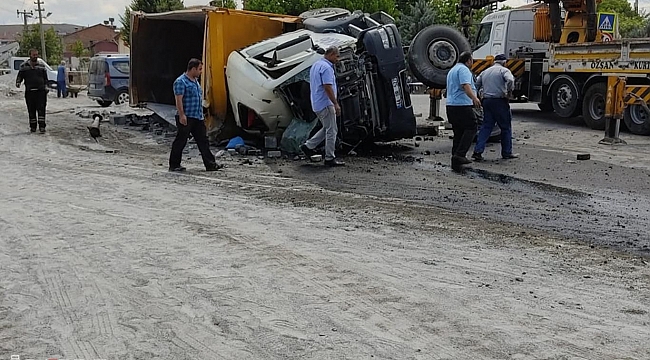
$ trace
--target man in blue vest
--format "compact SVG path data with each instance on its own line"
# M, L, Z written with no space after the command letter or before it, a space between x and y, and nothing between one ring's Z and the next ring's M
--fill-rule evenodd
M61 61L61 63L58 67L57 72L57 97L59 98L63 97L63 98L67 97L67 83L66 85L67 75L66 63L65 61Z
M484 152L487 141L496 123L501 130L501 154L503 159L515 159L519 156L513 153L512 142L512 116L509 101L513 90L515 78L509 69L505 66L507 58L504 54L500 54L495 57L494 65L482 72L477 79L477 88L483 90L483 99L484 117L472 157L476 161L484 161L482 154Z

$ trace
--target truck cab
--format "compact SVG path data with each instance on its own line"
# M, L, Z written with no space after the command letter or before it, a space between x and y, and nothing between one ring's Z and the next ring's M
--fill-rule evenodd
M511 57L517 49L524 48L534 51L546 51L549 47L549 43L543 42L536 42L533 35L534 27L534 8L521 8L494 12L484 17L479 25L473 50L473 55L475 59L484 59L488 56L493 56L501 54Z

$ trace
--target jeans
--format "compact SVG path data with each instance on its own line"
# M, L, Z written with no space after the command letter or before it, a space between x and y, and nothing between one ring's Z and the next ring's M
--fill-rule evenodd
M453 134L453 139L452 156L466 157L473 140L476 135L477 123L476 113L475 112L473 106L448 106L446 107L448 119L452 126Z
M483 99L484 116L483 121L473 153L483 153L487 142L493 129L496 123L501 130L501 150L502 156L506 156L512 154L512 124L511 126L512 116L508 99L490 98Z
M304 144L310 149L314 149L325 140L325 160L333 160L335 157L335 152L337 133L336 113L334 106L329 106L323 110L315 113L317 116L323 127L310 139Z
M170 169L172 169L180 167L182 159L182 153L187 143L190 133L194 138L202 157L204 165L206 169L211 168L216 166L216 161L214 155L210 152L209 143L206 132L205 121L194 118L187 117L187 125L182 125L179 120L179 116L176 116L177 134L172 146L169 162Z
M67 89L66 82L64 81L57 81L57 96L58 98L63 97L67 97Z

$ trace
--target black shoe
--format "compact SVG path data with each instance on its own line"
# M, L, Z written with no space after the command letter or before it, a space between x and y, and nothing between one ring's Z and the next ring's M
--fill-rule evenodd
M508 159L515 159L519 158L519 155L517 154L511 154L513 153L510 154L502 155L502 158L507 160Z
M46 131L46 129L44 128L39 128L39 132L42 134L44 134Z
M463 156L464 157L454 155L453 157L452 155L452 164L455 163L459 165L464 165L471 164L472 162L472 161Z
M477 162L484 161L484 159L481 153L476 153L476 152L472 154L472 159Z
M37 129L34 127L35 128L30 128L30 132L35 133Z
M186 171L186 168L182 166L177 166L179 167L172 167L174 168L170 167L169 170L171 172L182 172Z
M217 171L223 168L224 166L221 164L216 164L215 162L215 164L206 168L206 171L209 172L213 171Z
M345 162L341 161L337 159L333 159L331 160L325 160L324 165L330 167L336 167L345 166Z
M316 155L316 153L314 150L310 149L305 145L307 144L304 144L300 146L300 150L306 155L304 156L310 157L314 155Z

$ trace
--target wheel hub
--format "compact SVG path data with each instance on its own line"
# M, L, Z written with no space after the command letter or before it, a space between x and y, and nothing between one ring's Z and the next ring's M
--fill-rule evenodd
M122 93L118 95L118 101L120 104L127 103L129 102L130 98L128 93Z
M574 95L571 87L567 84L560 86L556 95L557 103L561 108L566 108L570 107L574 100Z
M433 65L437 68L442 69L448 69L452 67L456 64L458 55L456 50L454 46L449 42L444 40L435 40L429 47L429 59Z

